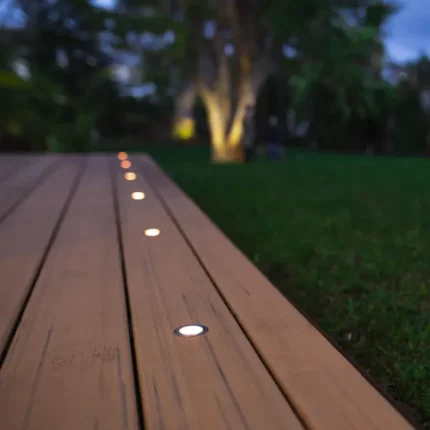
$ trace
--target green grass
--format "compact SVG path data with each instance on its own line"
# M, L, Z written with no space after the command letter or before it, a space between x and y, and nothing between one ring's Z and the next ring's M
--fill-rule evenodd
M250 165L222 166L210 165L207 148L152 148L148 150L176 181L256 264L286 296L305 312L351 357L414 415L426 428L430 428L430 160L289 153L285 161L276 163L260 160Z

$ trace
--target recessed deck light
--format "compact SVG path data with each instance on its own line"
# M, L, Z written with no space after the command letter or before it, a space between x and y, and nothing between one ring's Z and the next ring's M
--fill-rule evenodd
M118 156L118 159L122 161L127 159L128 157L127 153L125 152L119 152L117 158Z
M127 169L131 167L131 162L127 160L125 160L121 162L121 167L125 169Z
M142 192L133 192L131 195L132 199L137 200L143 200L145 198L145 194Z
M191 325L187 325L179 327L175 329L174 334L181 337L195 337L205 335L208 331L208 327L198 324L193 324Z
M161 234L161 231L159 229L155 228L151 228L144 231L144 235L149 237L153 237L157 236Z
M129 181L135 180L136 178L136 174L132 172L127 172L126 174L125 172L124 178Z

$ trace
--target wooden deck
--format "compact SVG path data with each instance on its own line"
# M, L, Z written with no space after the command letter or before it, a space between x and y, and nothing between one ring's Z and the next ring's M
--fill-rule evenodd
M0 164L0 430L278 430L404 430L414 428L269 282L234 246L185 194L171 181L149 157L141 155L130 156L131 166L124 170L116 156L95 155L89 156L1 156ZM208 332L196 337L177 336L174 329L191 324L204 324ZM126 172L136 174L135 180L125 180ZM137 199L131 197L134 192L145 193Z

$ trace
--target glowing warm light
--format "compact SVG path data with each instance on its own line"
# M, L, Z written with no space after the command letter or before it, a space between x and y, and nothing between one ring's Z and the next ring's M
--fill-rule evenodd
M145 198L145 194L142 192L133 192L131 195L131 197L135 200L143 200Z
M173 133L175 138L182 140L190 140L195 134L195 123L194 119L190 118L183 118L178 120L174 127L174 129Z
M195 324L197 325L188 325L177 328L174 332L177 336L187 337L191 337L200 336L205 334L208 332L208 328L203 325L199 325Z
M155 228L151 228L144 231L145 236L153 237L157 236L161 234L161 232L160 230Z
M127 169L131 167L131 162L127 160L125 160L121 162L121 167L125 169Z
M132 172L127 172L126 174L125 172L124 178L127 180L131 181L136 179L136 174Z
M123 152L119 152L118 155L118 159L122 161L127 160L128 156L127 153Z

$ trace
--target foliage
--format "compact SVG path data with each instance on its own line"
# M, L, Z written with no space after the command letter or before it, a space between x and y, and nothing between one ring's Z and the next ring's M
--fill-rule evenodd
M379 65L376 57L374 62L368 60L373 56L377 55L381 48L381 43L378 35L383 24L393 11L390 5L369 3L365 9L365 18L353 25L348 24L351 12L345 17L344 10L337 5L335 1L316 2L310 0L306 2L308 6L308 13L302 21L296 21L295 25L300 27L296 29L297 35L289 30L282 30L287 32L287 36L296 40L295 47L298 58L291 82L296 106L305 101L307 96L311 96L314 88L323 85L334 95L334 102L343 114L341 120L348 121L352 116L357 115L363 117L370 112L374 113L377 107L375 98L376 94L375 89L382 84L379 72ZM288 9L297 3L287 1ZM279 14L278 8L273 10L272 14ZM279 21L279 31L284 28ZM290 60L284 68L290 67ZM299 14L294 9L291 13Z
M0 71L0 88L3 89L8 89L17 90L28 89L30 85L29 84L28 82L21 78L21 77L10 71L5 70L1 70L3 71Z
M381 76L383 49L381 38L383 25L390 16L398 10L397 6L388 2L368 0L355 1L339 0L304 0L304 2L273 2L266 15L273 21L276 34L288 41L288 46L295 51L294 57L283 59L283 73L290 76L291 101L294 108L305 113L310 120L309 139L318 142L320 147L328 144L337 149L344 147L346 142L350 141L349 133L356 136L366 123L378 124L380 138L384 139L387 120L392 113L396 100L396 89L390 84L384 81ZM352 130L355 125L359 128Z
M14 49L10 51L0 70L0 89L3 103L1 109L0 128L0 137L7 135L28 141L30 149L45 149L57 151L81 151L90 149L90 133L109 109L118 94L110 79L110 61L98 46L97 33L91 26L94 22L92 9L87 3L74 0L50 2L38 0L38 16L29 15L29 26L21 31L19 39L14 40ZM28 78L20 77L13 70L13 64L17 59L28 66ZM59 63L59 54L63 62Z

